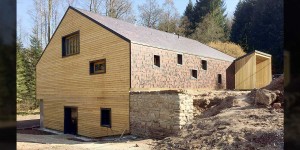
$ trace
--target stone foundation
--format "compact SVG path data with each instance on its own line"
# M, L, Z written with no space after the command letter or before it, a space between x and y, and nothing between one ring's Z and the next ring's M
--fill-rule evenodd
M130 128L131 134L141 136L143 137L160 138L173 135L177 135L182 127L193 120L193 100L192 96L176 91L148 91L144 92L130 92Z

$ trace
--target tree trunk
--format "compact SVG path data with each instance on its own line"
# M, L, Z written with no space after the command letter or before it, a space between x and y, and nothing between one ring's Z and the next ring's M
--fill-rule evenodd
M47 32L48 38L48 43L50 40L51 30L50 32L51 28L50 29L51 25L51 21L52 9L52 0L49 0L48 3L48 34Z

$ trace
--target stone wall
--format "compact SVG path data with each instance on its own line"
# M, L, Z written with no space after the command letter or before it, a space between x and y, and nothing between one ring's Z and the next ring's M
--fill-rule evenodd
M183 64L178 66L177 61L177 56L178 52L163 49L147 46L131 43L131 88L186 88L197 89L201 88L208 89L222 89L226 88L226 82L234 82L234 78L226 77L226 69L233 63L227 61L221 60L184 53L183 56ZM160 55L160 67L154 66L154 55ZM198 79L193 79L191 76L191 69L195 69L198 70ZM207 70L203 70L202 67L201 60L207 60ZM222 84L217 84L217 77L218 73L222 75ZM232 73L228 75L235 76Z
M193 100L191 96L177 91L155 91L151 92L145 91L147 92L130 92L130 130L131 134L140 136L145 137L158 138L162 138L167 136L174 135L178 134L181 128L189 122L193 120Z

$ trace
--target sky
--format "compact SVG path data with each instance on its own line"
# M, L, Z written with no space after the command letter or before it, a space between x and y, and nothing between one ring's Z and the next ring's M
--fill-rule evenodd
M29 11L33 6L33 0L17 0L17 24L20 25L17 30L19 33L22 33L24 37L28 37L25 39L23 39L24 45L26 48L28 45L29 41L28 39L30 31L31 33L33 22L31 16L29 15ZM237 4L240 1L238 0L225 0L226 10L227 16L230 18L232 18L234 12ZM189 1L190 0L173 0L175 5L175 6L180 14L181 15L182 15ZM136 14L138 12L137 7L139 5L144 3L146 1L144 0L132 0L134 4L134 10ZM161 5L163 4L164 0L157 0L160 4ZM81 7L75 5L79 5L79 2L74 4L75 6L76 7ZM193 4L195 4L196 0L192 0ZM64 13L63 11L61 14L61 18ZM19 32L21 30L19 29L20 27L22 32ZM81 1L83 0L78 0Z

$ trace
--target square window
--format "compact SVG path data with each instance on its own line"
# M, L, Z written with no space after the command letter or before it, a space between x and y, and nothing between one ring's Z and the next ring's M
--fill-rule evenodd
M182 58L182 54L177 54L177 64L178 64L182 65L183 63Z
M197 79L198 75L197 77L198 73L197 75L197 70L192 70L191 73L193 79Z
M158 67L160 67L160 56L158 55L154 55L154 65Z
M218 74L218 84L222 84L222 78L221 74Z
M90 74L97 74L106 73L106 59L100 59L102 60L91 61L90 64Z
M111 128L111 108L101 108L101 116L100 121L101 119L101 125L102 127L106 127Z
M207 70L207 61L205 60L201 60L202 65L202 69L205 70Z

